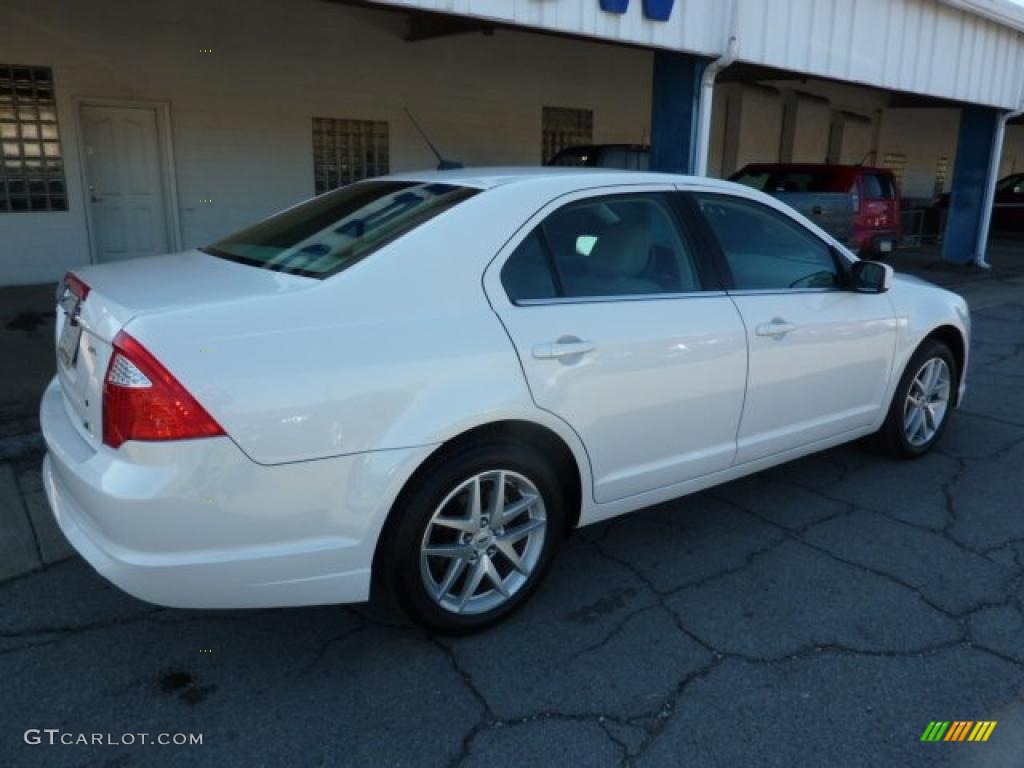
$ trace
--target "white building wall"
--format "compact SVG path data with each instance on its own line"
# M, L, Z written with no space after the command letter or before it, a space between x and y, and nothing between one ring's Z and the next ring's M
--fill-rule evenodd
M723 169L728 175L747 164L755 162L775 162L779 160L782 138L783 116L783 106L779 92L773 88L762 86L743 86L739 89L742 95L742 109L734 110L733 115L740 120L739 128L735 135L738 145L735 151L735 160L729 164L733 167Z
M786 115L783 130L783 148L781 160L785 162L806 163L822 163L828 156L832 111L829 101L800 92L792 92L785 97Z
M3 0L0 58L6 63L53 67L69 198L69 212L0 213L0 285L56 280L69 267L89 261L76 107L78 97L166 102L170 108L182 243L200 245L313 194L312 116L388 120L392 171L435 166L436 162L401 110L407 105L445 154L468 164L540 163L542 106L593 108L595 142L637 142L649 135L652 56L649 51L505 30L488 37L472 34L415 43L403 42L404 20L397 14L312 1L298 3L285 0L179 0L174 3L137 3L126 0L73 4L55 0Z
M710 135L707 172L709 176L718 177L723 177L723 165L725 146L725 130L729 112L729 86L720 85L715 88L713 99L711 131Z
M960 116L960 111L955 109L915 109L888 109L884 116L880 141L880 152L903 155L907 158L902 191L904 197L919 199L929 199L937 191L935 187L936 171L940 158L946 158L948 165L947 181L942 191L949 191L956 155Z
M741 61L878 87L1009 108L1019 105L1024 59L1024 11L1004 2L1001 14L963 11L952 3L935 0L736 0L738 55ZM669 22L656 22L644 19L641 0L633 0L624 16L600 12L598 0L374 0L380 3L464 15L555 31L712 56L722 55L728 38L730 0L677 0ZM973 4L995 7L994 0ZM962 0L955 5L973 5Z
M741 60L889 89L961 100L965 102L1012 108L1021 102L1021 76L1024 71L1024 36L1019 31L934 0L739 0L738 33Z

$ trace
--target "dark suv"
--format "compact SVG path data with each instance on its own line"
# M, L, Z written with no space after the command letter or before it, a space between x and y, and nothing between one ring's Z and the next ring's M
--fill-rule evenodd
M560 151L547 160L545 166L594 167L645 171L649 170L650 148L645 145L617 144L604 144L602 145L580 145L568 147Z

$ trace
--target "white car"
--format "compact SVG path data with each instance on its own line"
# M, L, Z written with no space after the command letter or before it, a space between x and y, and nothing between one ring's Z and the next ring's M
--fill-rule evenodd
M870 434L902 457L920 456L936 442L963 393L969 341L968 307L960 297L874 262L859 261L814 225L766 195L730 183L654 173L522 168L419 173L365 181L316 197L203 249L75 270L62 282L57 321L58 374L41 400L45 491L62 530L81 555L111 582L142 599L169 606L223 608L341 603L367 600L372 585L389 587L412 618L437 631L466 632L497 621L522 604L538 585L569 530L689 493Z

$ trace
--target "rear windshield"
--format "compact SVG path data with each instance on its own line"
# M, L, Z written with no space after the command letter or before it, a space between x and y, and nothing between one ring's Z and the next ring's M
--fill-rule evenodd
M741 172L733 177L732 181L739 183L770 194L785 193L826 193L832 191L832 177L828 172L764 170L751 170Z
M883 174L864 174L862 180L864 196L869 199L895 199L896 195L895 187L890 177Z
M267 269L312 277L322 278L340 271L437 215L476 194L479 190L450 184L401 181L374 181L354 184L326 193L271 217L202 249L211 255Z

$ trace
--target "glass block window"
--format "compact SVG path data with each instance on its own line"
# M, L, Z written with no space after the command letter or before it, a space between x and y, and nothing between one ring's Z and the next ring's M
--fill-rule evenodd
M43 211L67 211L66 187L56 111L52 72L51 68L0 64L0 212Z
M570 146L593 143L593 110L544 106L542 110L542 163L563 149Z
M943 194L945 190L949 172L949 158L946 156L941 156L937 158L935 175L934 192L936 196Z
M388 123L384 121L340 119L314 117L312 122L314 162L315 194L319 194L359 180L389 173L389 136Z
M884 153L881 166L892 171L900 190L901 195L902 193L903 185L907 162L907 156L903 153Z

